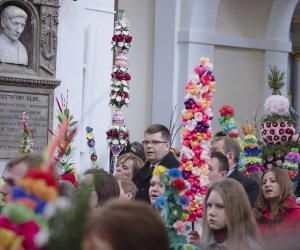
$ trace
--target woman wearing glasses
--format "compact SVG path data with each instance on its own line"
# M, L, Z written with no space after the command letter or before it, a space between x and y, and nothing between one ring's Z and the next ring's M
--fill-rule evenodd
M172 152L170 152L170 146L171 136L169 130L164 125L158 124L154 124L147 128L144 134L144 139L143 144L146 157L147 160L143 167L133 176L133 181L139 190L136 196L136 200L144 200L150 204L149 191L150 184L150 180L152 176L152 172L155 166L159 164L164 166L167 168L175 168L179 167L179 162Z

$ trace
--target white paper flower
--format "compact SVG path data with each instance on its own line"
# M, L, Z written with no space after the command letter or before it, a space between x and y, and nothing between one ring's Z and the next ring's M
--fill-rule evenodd
M193 131L195 129L197 125L197 121L193 119L187 121L186 127L189 131Z
M48 229L44 229L40 230L35 236L34 239L34 243L40 248L41 248L47 244L45 243L48 243L50 235L50 233Z
M118 46L121 47L123 47L124 46L124 42L118 42Z
M194 85L195 84L199 83L199 75L198 74L194 74L193 76L192 74L191 81Z
M126 43L125 42L125 47L128 48L130 47L130 44Z
M196 176L200 176L201 175L201 171L200 168L196 167L193 167L192 172L192 174Z
M115 99L116 97L116 95L112 95L111 98L111 99Z
M118 26L115 26L116 31L117 30L121 29L121 25L116 25Z
M124 35L128 35L129 33L129 31L122 31L123 36Z
M213 65L210 63L206 63L205 62L204 67L207 71L212 71L213 69Z
M127 98L125 98L125 103L128 104L129 103L129 99Z
M126 142L124 139L121 139L120 142L120 144L124 145Z
M194 115L195 120L198 121L198 122L203 120L203 116L201 112L196 112Z
M127 86L128 86L128 85L127 81L123 80L121 81L122 85Z
M209 108L205 110L206 115L211 118L213 117L213 112L211 108Z
M116 92L117 92L121 89L119 88L114 88L113 90Z
M115 145L119 144L119 141L116 139L115 138L112 142L113 145Z
M119 102L123 99L119 96L117 96L116 99L117 102Z
M289 113L289 101L286 97L279 95L270 95L266 100L264 106L265 113L268 115L274 114L283 115L288 115Z
M116 30L115 35L120 35L121 33L121 31L117 31Z
M121 67L120 69L122 72L126 72L126 68L125 67Z
M126 87L123 87L123 91L128 93L129 91L130 90Z
M114 66L112 71L115 72L119 71L118 70L118 68Z
M121 82L120 81L116 81L115 84L117 86L121 85Z
M195 156L195 155L193 151L189 148L185 146L184 145L181 151L181 153L185 155L189 161L190 160Z

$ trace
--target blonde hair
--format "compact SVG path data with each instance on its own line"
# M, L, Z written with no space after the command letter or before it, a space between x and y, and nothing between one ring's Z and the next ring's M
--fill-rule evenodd
M132 196L132 200L134 200L137 192L138 190L135 184L129 179L125 177L119 177L116 179L120 182L121 186L123 189L125 193L125 194L130 193L131 193L133 197Z
M201 238L202 249L207 249L210 237L213 237L213 230L209 227L207 219L207 209L206 204L209 197L212 191L217 191L223 200L227 224L228 236L227 240L228 242L228 249L232 250L247 249L253 249L253 245L257 247L261 246L261 239L259 235L255 219L252 213L250 203L246 193L242 185L234 179L227 178L217 182L213 183L208 189L205 198L204 208L203 227L203 234Z
M117 162L117 166L122 163L126 162L128 160L132 160L133 162L133 173L134 173L141 168L144 164L144 163L141 158L140 158L134 154L132 153L126 153L122 155L118 158Z

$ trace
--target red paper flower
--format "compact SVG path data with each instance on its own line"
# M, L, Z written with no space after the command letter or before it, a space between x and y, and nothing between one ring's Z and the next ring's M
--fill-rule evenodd
M179 178L175 178L173 182L173 185L178 188L179 193L180 192L184 190L185 188L185 184L183 179Z
M234 109L229 105L224 105L219 111L222 117L223 116L234 116Z
M39 168L33 168L29 170L26 175L27 178L38 179L44 179L48 186L51 186L55 188L56 189L58 189L58 185L56 177L53 173L53 172L43 170Z
M132 36L126 36L125 38L125 42L128 43L130 43L132 40Z
M67 181L71 182L76 189L78 188L78 183L76 179L74 174L67 173L63 173L65 174L61 175L61 179L63 180L67 180Z

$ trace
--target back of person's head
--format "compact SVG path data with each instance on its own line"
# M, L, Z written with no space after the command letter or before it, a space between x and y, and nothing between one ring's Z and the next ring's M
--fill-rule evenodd
M137 192L138 190L135 184L130 179L123 177L118 177L117 179L119 182L121 186L124 191L125 195L126 194L130 193L132 196L131 195L131 200L134 200Z
M77 192L76 188L74 186L70 181L64 180L60 180L59 183L59 196L68 198L72 203L72 204L76 202Z
M215 137L212 143L219 142L219 141L223 141L224 143L224 153L227 154L231 152L234 154L234 161L236 164L239 160L240 155L241 151L241 149L238 143L232 138L228 136L222 136L218 137Z
M142 202L133 202L117 200L111 200L102 207L94 212L88 220L84 236L83 245L83 250L94 249L104 249L103 245L107 247L105 249L118 250L168 250L168 235L164 225L158 214L146 204Z
M208 188L205 198L203 226L203 240L204 244L203 247L205 250L207 246L206 243L213 233L208 224L207 217L208 212L207 209L207 201L212 191L216 191L222 198L224 207L227 226L228 234L228 249L238 250L239 249L246 249L249 239L256 241L260 244L260 238L254 217L251 208L249 200L245 191L242 185L237 181L230 178L226 178L222 180L214 183Z
M160 132L163 139L164 139L168 142L172 141L171 140L171 135L169 129L165 126L161 124L154 124L150 126L145 130L144 134L153 134L158 133Z
M262 175L261 181L261 185L263 185L263 181L264 177L266 174L271 172L274 174L276 181L277 181L280 188L280 194L277 200L276 204L276 208L273 213L273 214L276 218L286 211L289 207L288 208L288 204L286 204L286 200L289 198L294 198L294 192L292 183L290 178L286 172L287 171L285 171L279 167L273 167L271 168L266 170ZM258 197L257 204L255 211L256 216L260 218L263 208L264 208L269 205L269 201L263 197L263 190L261 189Z
M217 133L216 131L215 137L219 137L226 136L226 134L222 131L218 131Z
M98 201L98 206L101 206L108 200L115 197L118 198L120 194L120 189L118 183L116 179L113 175L104 173L98 174L98 173L93 175L94 183L94 188L97 195Z
M143 162L147 161L146 160L146 158L143 145L142 144L142 143L135 141L130 144L131 145L131 149L130 149L132 153L133 153L137 156L142 159Z
M128 160L132 160L133 162L133 173L134 173L142 167L144 163L141 158L140 158L134 154L132 153L126 153L122 155L118 158L117 163L117 165L124 163Z
M5 169L8 170L21 163L25 163L29 169L41 166L42 162L43 159L41 155L34 153L30 153L28 154L23 154L15 157L10 160L6 165Z
M216 151L211 153L211 158L216 158L218 160L219 164L218 163L219 167L219 172L225 171L228 172L229 170L229 164L228 159L223 153Z

